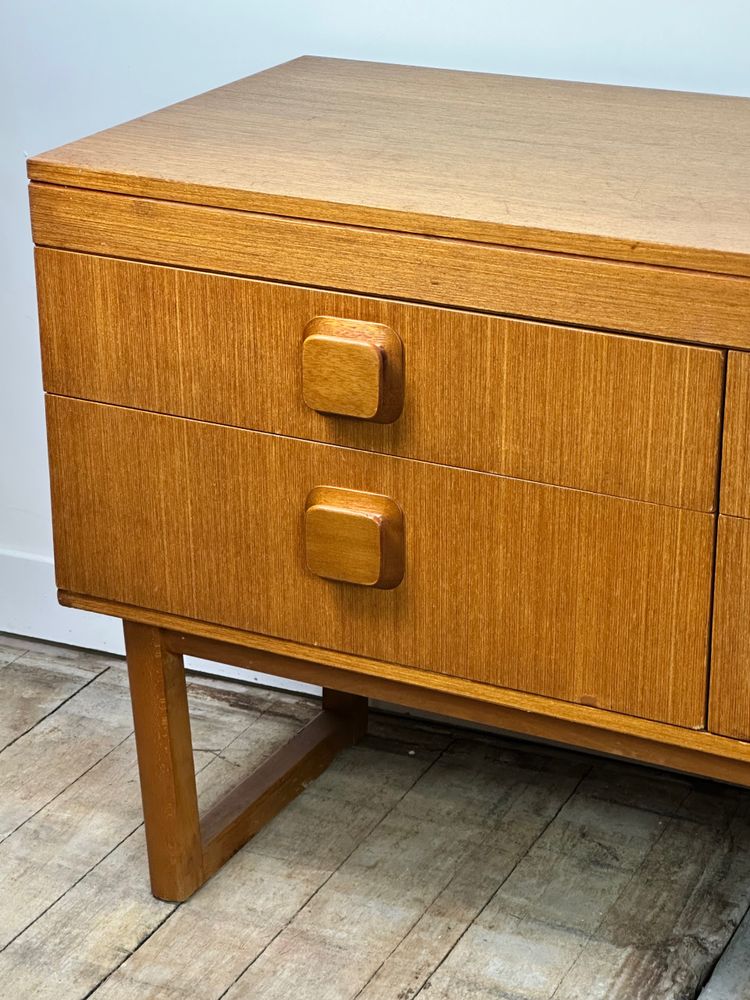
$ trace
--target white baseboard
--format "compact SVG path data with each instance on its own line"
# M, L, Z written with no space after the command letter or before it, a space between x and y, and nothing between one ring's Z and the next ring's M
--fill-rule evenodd
M120 619L63 607L57 603L53 562L52 558L0 548L0 632L120 655L125 653ZM186 665L196 672L278 689L318 695L321 689L315 686L186 656ZM400 706L396 707L373 700L372 706L402 715L441 721L437 716ZM486 727L459 724L481 729Z
M94 650L120 654L124 653L122 630L119 620L63 607L57 603L53 563L52 558L0 548L0 631Z
M124 651L121 623L118 619L63 607L57 603L53 561L48 557L0 548L0 632L65 644L82 648L122 655ZM187 656L186 663L189 668L198 672L286 690L316 694L321 690L317 687Z

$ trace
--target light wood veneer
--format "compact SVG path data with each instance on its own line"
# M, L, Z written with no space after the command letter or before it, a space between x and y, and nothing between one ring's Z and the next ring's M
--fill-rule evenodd
M724 446L721 488L721 511L727 514L750 518L750 354L731 351L728 357L725 418L724 423Z
M174 651L295 680L341 690L528 735L741 784L746 784L750 755L750 742L724 737L705 730L695 730L575 704L477 682L445 676L438 688L429 672L327 650L213 624L59 590L58 595L61 605L155 626L167 632L166 647Z
M329 416L343 416L383 423L391 423L400 417L403 409L404 380L403 373L403 345L397 334L385 325L332 316L317 316L308 322L303 329L302 356L302 394L305 404L312 409Z
M50 392L157 411L627 497L704 510L714 510L724 358L720 351L349 295L40 249L37 258L45 385ZM405 365L398 356L395 376L403 384L403 411L385 426L321 415L305 404L303 339L315 317L327 316L387 326L404 342Z
M744 740L750 740L750 520L722 515L719 519L717 546L716 582L709 728L714 732Z
M397 503L389 497L335 487L317 486L309 493L305 502L304 544L306 567L313 573L323 578L383 589L393 589L402 582L404 574L405 548L403 514Z
M422 237L403 233L277 217L171 202L163 202L35 183L31 185L32 231L37 245L360 292L663 337L707 344L750 349L750 278L649 266L458 240Z
M304 57L29 160L29 175L36 180L156 198L571 253L750 275L750 106L745 99Z
M750 104L747 100L304 58L29 160L48 424L57 579L61 603L124 618L153 891L182 900L365 728L368 696L750 786ZM206 817L197 812L182 658L186 652L325 686L323 715Z
M58 583L61 588L334 649L689 726L703 724L714 519L708 514L607 497L121 408L51 396L48 400L54 503L57 514L55 549ZM323 581L305 569L303 522L306 497L318 485L386 494L402 508L406 529L405 578L397 589L380 591Z

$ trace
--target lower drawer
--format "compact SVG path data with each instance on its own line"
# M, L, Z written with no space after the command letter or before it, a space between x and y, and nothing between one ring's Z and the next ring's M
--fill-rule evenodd
M712 732L733 738L750 742L750 519L720 515L717 537L716 576L712 638L711 686L709 712L709 727Z
M713 530L712 515L588 493L51 395L48 404L57 582L64 589L432 671L447 674L692 727L704 726ZM385 494L403 511L405 550L403 581L391 590L322 579L307 568L305 554L305 499L318 486Z

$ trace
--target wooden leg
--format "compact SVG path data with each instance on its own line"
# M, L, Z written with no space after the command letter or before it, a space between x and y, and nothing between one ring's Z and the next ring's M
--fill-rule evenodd
M327 767L339 750L356 742L367 730L367 698L327 689L323 690L323 710L291 740L223 798L200 820L198 811L184 666L181 653L171 649L169 631L125 621L124 627L152 891L159 898L176 902L186 899L234 853Z
M159 899L182 900L191 895L204 881L197 798L185 675L182 656L171 652L166 646L162 629L124 621L124 630L152 891Z

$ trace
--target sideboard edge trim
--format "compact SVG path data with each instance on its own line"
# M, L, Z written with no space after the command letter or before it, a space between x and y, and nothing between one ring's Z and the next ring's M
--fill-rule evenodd
M58 598L61 605L160 627L171 633L173 651L358 694L559 743L739 784L750 787L750 743L701 730L686 728L456 678L440 677L439 690L435 685L435 676L418 670L302 644L59 589Z

